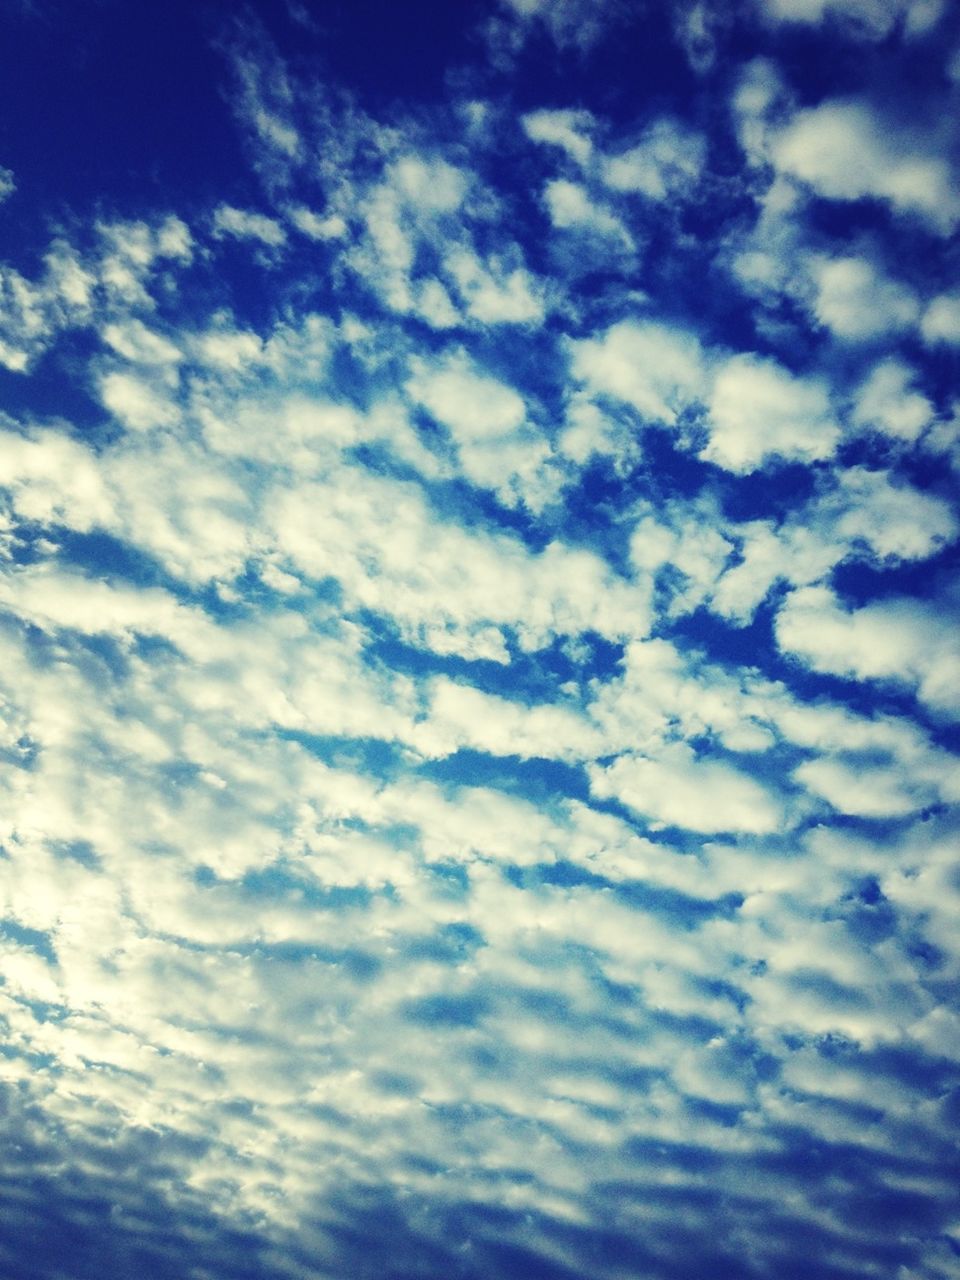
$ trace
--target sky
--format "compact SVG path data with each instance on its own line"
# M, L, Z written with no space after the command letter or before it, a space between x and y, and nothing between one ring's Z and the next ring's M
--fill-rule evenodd
M0 1275L20 1280L955 1280L960 1279L960 573L960 10L941 0L7 0L0 27Z

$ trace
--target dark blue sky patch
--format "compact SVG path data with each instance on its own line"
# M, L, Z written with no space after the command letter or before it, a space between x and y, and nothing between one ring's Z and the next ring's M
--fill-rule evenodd
M6 123L0 142L5 161L18 175L18 202L8 241L32 250L53 219L69 218L73 211L149 210L165 204L171 191L183 192L200 204L252 186L244 175L237 138L218 90L223 75L222 64L208 41L209 20L223 17L220 4L158 3L152 0L133 8L108 0L94 8L59 3L39 9L16 5L5 13L6 45L17 53L7 64L0 93L0 114Z
M534 798L542 804L558 803L561 798L586 799L588 795L587 783L579 768L555 760L501 756L497 757L467 749L461 749L452 755L436 761L427 761L419 766L419 774L431 780L460 786L491 787L525 798Z
M104 421L104 410L92 398L88 387L77 377L78 367L97 347L89 336L67 333L61 337L56 351L38 354L29 377L0 366L0 394L4 411L25 424L57 422L84 439L95 443L114 436Z

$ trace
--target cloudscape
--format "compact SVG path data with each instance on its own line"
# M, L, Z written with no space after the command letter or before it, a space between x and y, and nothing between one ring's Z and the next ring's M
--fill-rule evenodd
M0 1276L29 1280L960 1280L960 574L960 11L944 0L8 0L0 22L0 1116Z

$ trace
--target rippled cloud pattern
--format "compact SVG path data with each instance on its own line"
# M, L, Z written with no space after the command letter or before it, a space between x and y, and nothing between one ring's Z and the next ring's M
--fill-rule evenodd
M942 0L524 0L85 4L14 0L4 14L0 195L0 1274L28 1280L960 1280L960 823L960 277L960 15Z

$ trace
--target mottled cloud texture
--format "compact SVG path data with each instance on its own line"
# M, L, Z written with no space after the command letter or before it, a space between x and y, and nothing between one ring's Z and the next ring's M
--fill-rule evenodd
M403 27L363 4L351 20L324 3L211 14L209 29L172 10L185 70L163 69L175 146L148 129L146 98L122 81L140 143L88 136L90 168L0 156L0 216L11 237L0 271L0 1098L0 1271L14 1280L386 1280L958 1280L960 593L957 580L960 307L953 238L959 218L955 15L935 3L773 0L733 7L507 0L443 11L418 0ZM82 39L91 65L135 28L109 3ZM25 51L55 40L65 15L24 9L9 21ZM225 141L196 160L184 118L218 113ZM147 19L135 32L144 76L161 75ZM190 61L203 55L218 78L203 100ZM156 181L124 186L123 172L152 163ZM925 66L924 112L904 86Z

